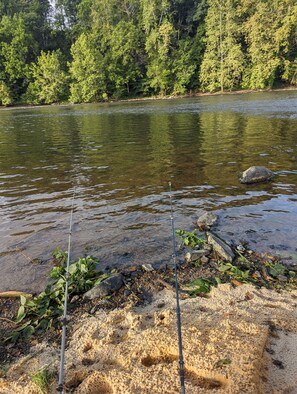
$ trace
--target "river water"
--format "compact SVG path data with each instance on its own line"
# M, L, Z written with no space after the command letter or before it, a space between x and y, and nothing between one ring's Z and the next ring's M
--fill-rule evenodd
M172 181L175 223L176 228L194 229L193 223L202 212L213 211L219 215L218 234L235 243L245 239L252 249L280 255L285 258L296 259L297 209L297 91L241 94L165 100L154 100L103 104L10 109L0 110L0 269L0 290L39 290L44 286L50 266L50 253L57 247L67 250L69 220L72 196L75 190L72 242L72 258L88 254L99 257L102 267L117 265L151 263L163 264L171 260L171 237L168 181ZM252 165L264 165L278 174L270 184L240 185L239 174Z

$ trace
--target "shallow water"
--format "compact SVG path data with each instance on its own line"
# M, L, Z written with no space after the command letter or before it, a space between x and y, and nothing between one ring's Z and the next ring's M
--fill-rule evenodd
M1 228L0 264L1 268L0 290L37 290L43 287L49 267L50 253L58 246L62 249L67 249L69 219L72 196L75 191L75 207L72 240L73 257L87 253L99 257L103 267L110 265L141 264L147 262L162 264L171 260L170 222L168 180L173 183L175 226L193 230L196 218L206 210L216 211L220 218L217 231L226 239L235 241L246 240L252 249L280 254L284 257L296 256L297 202L297 91L248 94L120 103L0 110L0 209ZM264 165L279 174L270 184L240 185L239 173L252 165ZM43 264L31 263L35 258L42 258Z

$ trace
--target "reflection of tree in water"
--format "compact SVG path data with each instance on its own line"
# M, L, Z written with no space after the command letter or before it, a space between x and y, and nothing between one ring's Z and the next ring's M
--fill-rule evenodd
M148 165L151 177L153 178L155 184L160 184L168 182L174 163L174 147L172 139L172 125L171 116L168 114L159 116L153 115L149 117L149 144L150 152Z

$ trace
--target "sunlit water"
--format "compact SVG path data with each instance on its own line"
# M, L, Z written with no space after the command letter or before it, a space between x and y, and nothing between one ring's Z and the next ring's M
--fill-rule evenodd
M57 246L67 250L69 220L72 197L75 192L75 208L73 220L72 257L89 254L100 258L102 266L150 263L163 264L171 260L171 236L168 180L173 184L175 227L193 230L196 218L205 211L215 211L220 219L217 232L227 240L235 242L246 239L252 249L280 254L284 257L296 256L297 210L297 91L281 92L122 103L0 110L0 203L1 207L0 290L37 290L43 287L50 265L50 254ZM279 174L270 184L240 185L238 174L252 165L264 165ZM35 258L42 258L43 264L32 263Z

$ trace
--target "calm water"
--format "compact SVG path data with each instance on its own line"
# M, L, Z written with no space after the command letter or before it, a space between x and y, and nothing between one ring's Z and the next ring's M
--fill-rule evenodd
M171 253L168 181L173 183L176 227L192 230L195 219L206 210L215 211L220 217L218 231L226 240L247 240L253 249L278 253L285 257L296 256L297 210L297 91L169 100L5 110L0 110L0 241L0 290L38 290L44 285L46 274L50 268L50 254L56 246L67 250L69 218L72 195L75 189L75 206L73 232L73 256L89 253L100 258L103 267L110 265L141 264L145 262L162 263L170 261ZM239 183L239 173L252 165L264 165L279 173L272 183L246 186ZM43 264L31 263L33 258L42 258Z

